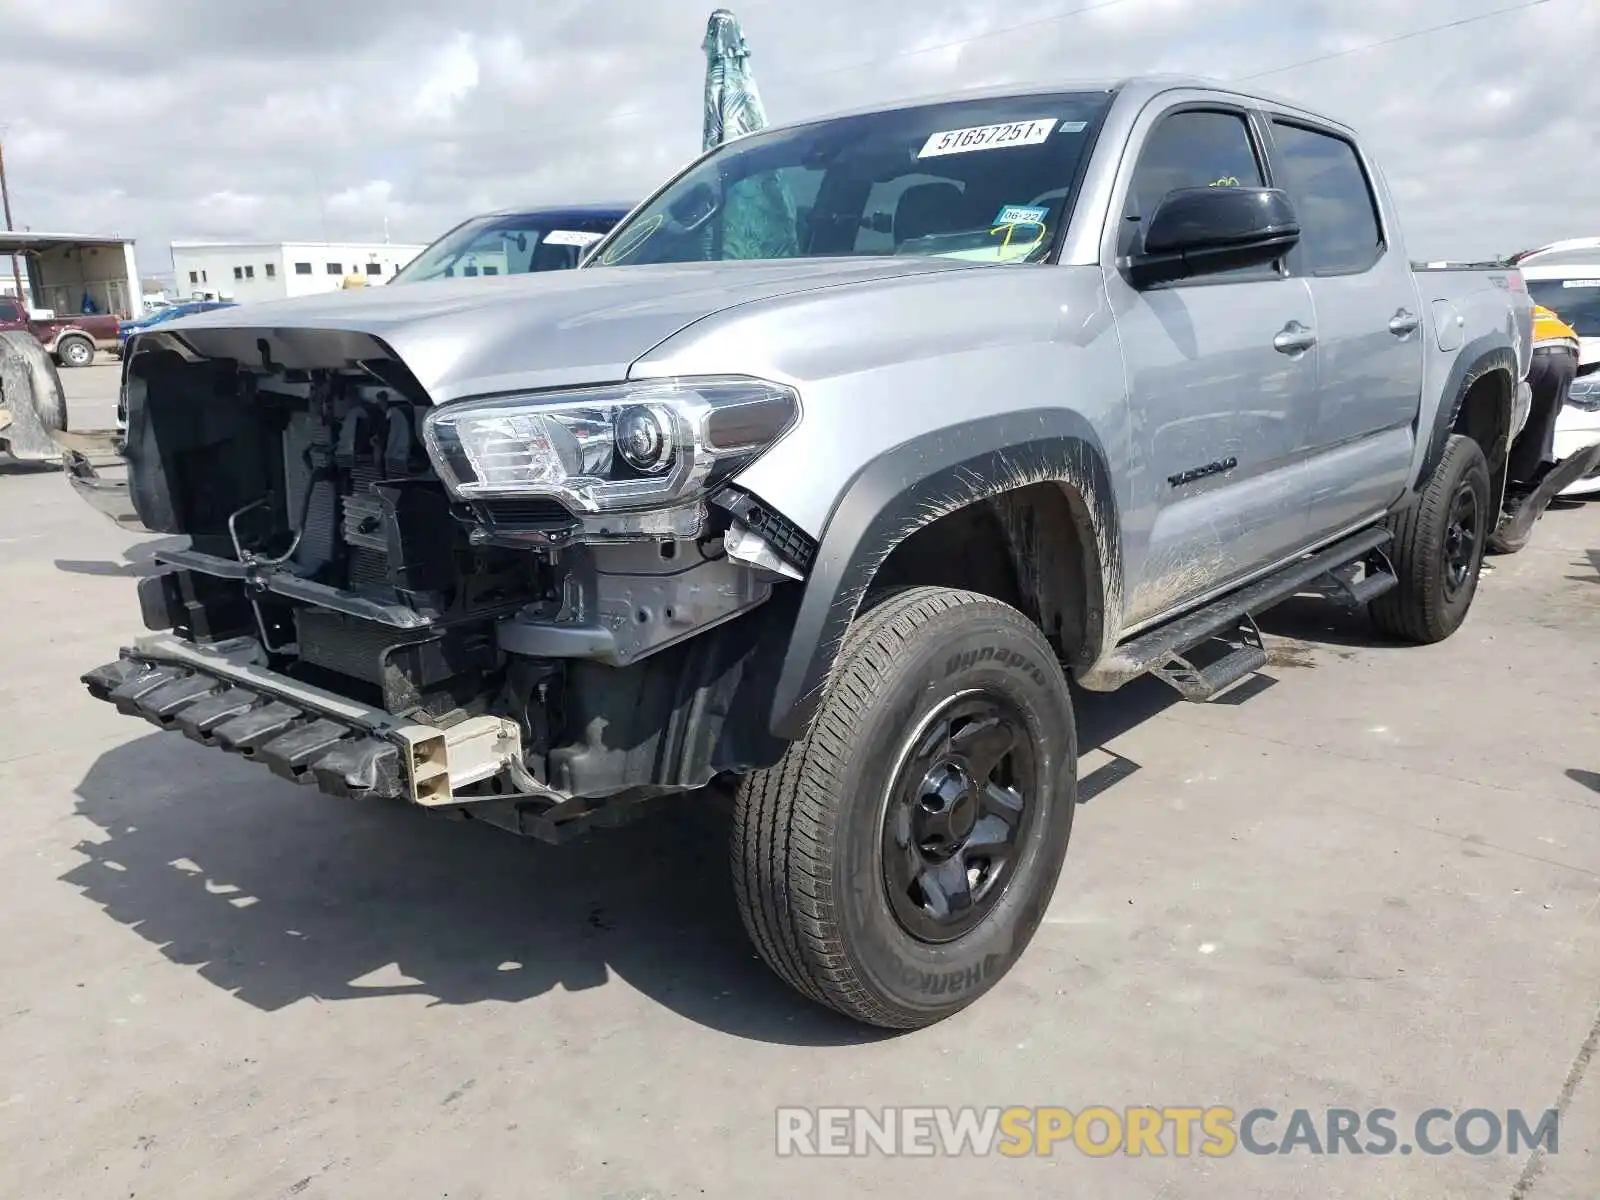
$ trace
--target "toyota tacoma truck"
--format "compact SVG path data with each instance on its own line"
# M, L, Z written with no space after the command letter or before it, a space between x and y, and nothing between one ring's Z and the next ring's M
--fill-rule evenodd
M1070 682L1101 692L1153 672L1190 701L1205 701L1267 663L1254 615L1301 592L1368 609L1379 632L1416 644L1447 639L1467 617L1504 480L1508 440L1525 413L1531 306L1516 270L1412 271L1384 180L1350 128L1290 103L1197 80L1146 80L993 93L853 113L759 132L711 151L664 185L568 272L442 282L261 304L191 317L137 335L125 362L130 499L143 528L186 538L137 589L148 634L83 677L95 698L339 797L408 803L551 840L625 820L647 802L708 803L731 794L732 875L751 941L793 988L860 1021L896 1029L927 1025L969 1004L1007 974L1038 927L1061 873L1075 810L1077 744Z

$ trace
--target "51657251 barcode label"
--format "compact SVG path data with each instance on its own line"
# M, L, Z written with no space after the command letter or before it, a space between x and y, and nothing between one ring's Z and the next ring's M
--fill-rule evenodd
M1014 122L948 131L935 132L929 137L918 155L918 159L985 150L1022 147L1041 144L1047 141L1058 122L1053 118Z

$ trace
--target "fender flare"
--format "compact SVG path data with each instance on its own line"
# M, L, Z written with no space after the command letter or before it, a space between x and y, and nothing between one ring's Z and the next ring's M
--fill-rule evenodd
M1511 385L1511 393L1508 397L1508 408L1515 404L1515 388L1520 381L1519 366L1515 350L1505 345L1497 333L1472 340L1462 347L1440 392L1442 399L1434 414L1432 428L1428 436L1427 449L1412 487L1412 492L1420 494L1426 487L1444 454L1446 445L1458 419L1467 394L1480 378L1494 370L1505 370ZM1491 461L1491 472L1496 467Z
M951 512L1022 487L1048 482L1059 483L1082 504L1081 534L1089 539L1098 560L1098 580L1091 580L1086 644L1094 658L1114 639L1122 613L1122 560L1115 494L1098 437L1083 416L1066 409L1036 409L982 418L919 436L873 459L845 485L825 525L773 692L770 729L785 742L803 738L819 706L844 637L879 567L909 535Z

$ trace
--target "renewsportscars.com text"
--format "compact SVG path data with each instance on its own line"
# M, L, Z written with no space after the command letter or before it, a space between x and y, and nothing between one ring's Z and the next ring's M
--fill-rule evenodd
M1559 1152L1559 1113L1553 1109L1531 1114L1519 1110L1432 1108L1408 1118L1389 1108L1362 1110L1343 1108L1278 1110L1262 1107L1243 1111L1221 1106L1113 1108L1095 1105L1075 1111L1055 1107L963 1108L779 1108L776 1114L776 1149L779 1156L1049 1156L1062 1151L1100 1158L1114 1155L1224 1158L1238 1153L1257 1155L1520 1155L1541 1147L1548 1155Z

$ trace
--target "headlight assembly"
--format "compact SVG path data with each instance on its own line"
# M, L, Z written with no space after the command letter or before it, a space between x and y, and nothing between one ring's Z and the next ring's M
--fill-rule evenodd
M660 522L660 510L692 506L698 513L703 495L775 443L796 421L801 411L797 394L787 386L750 378L719 377L648 380L564 392L502 397L447 405L429 412L422 431L431 460L449 491L458 499L550 498L578 517L609 517L604 532L685 533L682 521Z

